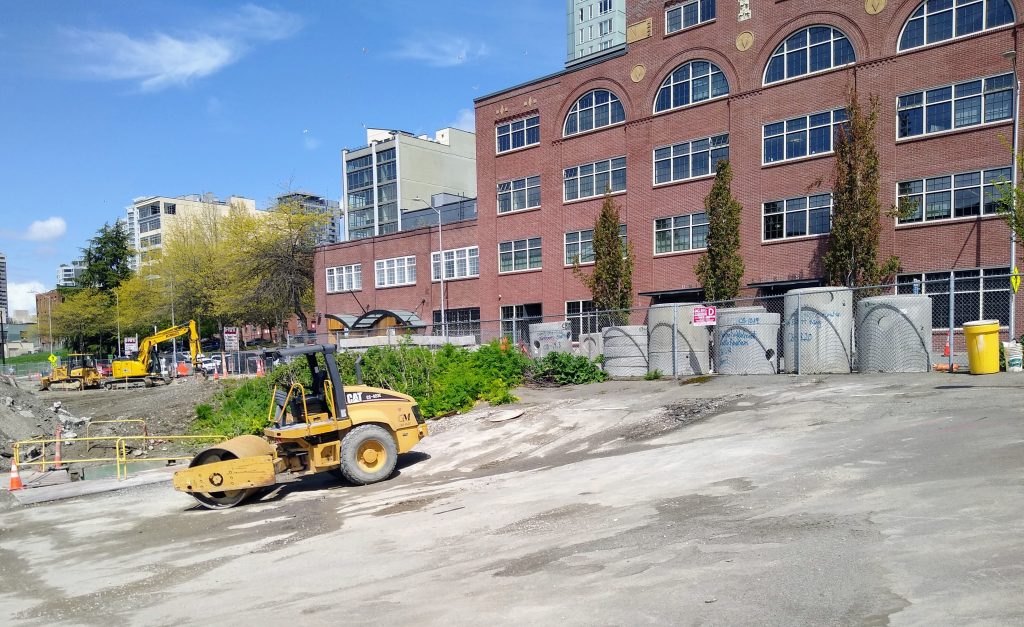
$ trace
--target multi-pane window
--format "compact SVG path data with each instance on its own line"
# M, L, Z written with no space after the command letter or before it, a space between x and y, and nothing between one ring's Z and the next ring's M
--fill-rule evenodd
M442 316L440 310L433 310L433 335L441 335L446 328L448 336L465 336L472 335L476 337L478 344L481 338L480 319L480 310L478 306L471 308L447 309L444 313L444 322L442 326Z
M812 26L801 30L788 37L774 52L766 67L764 83L768 84L826 70L856 62L855 54L851 43L843 32L829 26Z
M350 265L326 268L326 289L327 293L332 293L362 290L361 277L361 264Z
M502 242L499 245L499 272L509 272L541 268L542 257L541 252L541 237Z
M599 5L599 14L606 14L612 10L612 0L600 0Z
M626 191L626 156L616 158L564 169L564 200L569 201L599 196L609 192L615 192Z
M612 25L613 23L611 19L600 21L599 26L599 35L602 36L612 33Z
M666 26L666 35L715 19L716 15L716 0L689 0L670 8L665 12Z
M678 252L704 249L707 245L708 225L707 214L702 212L654 220L655 234L655 254Z
M696 60L684 64L676 68L663 82L657 94L654 109L655 113L687 106L729 94L729 86L724 74L715 64L705 60Z
M539 114L516 120L500 125L496 129L497 152L501 153L516 149L539 144L540 143Z
M898 186L898 224L906 224L955 218L965 218L998 214L1003 191L1011 178L1011 168L1006 167L973 172L900 182Z
M595 256L593 246L593 229L566 233L564 237L565 259L565 265L572 265L576 263L585 264L595 262ZM624 255L627 251L627 228L624 223L619 230L619 236Z
M727 133L711 137L654 149L654 183L659 184L706 176L715 172L718 162L729 158L729 137Z
M920 4L905 24L899 43L899 50L903 51L946 40L967 35L1013 23L1014 16L1010 0L927 0Z
M624 108L616 95L605 89L596 89L582 96L573 106L568 113L564 126L564 135L568 136L619 123L625 120Z
M581 334L594 333L600 331L599 320L596 308L592 300L578 300L574 301L566 301L565 307L566 320L570 323L571 337L573 341L578 341Z
M835 139L838 135L840 128L846 124L848 116L844 108L832 110L768 124L763 127L763 164L772 163L832 152Z
M1009 322L1009 305L1012 298L1008 267L999 267L901 275L897 276L897 286L899 294L925 294L932 299L932 329L948 329L950 308L950 274L953 278L954 308L954 328L960 328L966 322L982 319L998 320L1003 327Z
M993 122L1012 119L1013 77L1011 73L903 95L898 98L898 138L904 138L936 133Z
M416 261L415 256L408 256L375 261L376 279L375 284L377 288L389 287L403 285L411 285L416 283Z
M373 184L373 155L367 155L359 158L352 159L346 162L346 186L348 190L355 190L367 187Z
M501 332L503 336L510 337L516 345L528 345L530 341L529 325L542 322L542 305L538 303L502 306L500 310Z
M830 232L832 201L831 193L814 195L764 203L763 208L763 240L768 241L807 236L826 234Z
M540 175L526 178L503 182L497 184L497 205L499 214L540 207L541 202Z
M449 280L474 277L479 277L479 250L477 246L469 247L444 251L444 279ZM440 281L441 271L441 254L434 251L431 255L432 267L432 281Z

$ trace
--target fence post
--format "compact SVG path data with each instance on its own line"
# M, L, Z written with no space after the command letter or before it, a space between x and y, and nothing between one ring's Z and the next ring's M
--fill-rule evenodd
M954 337L954 328L955 294L954 273L950 271L949 278L949 304L948 327L948 337L947 341L949 345L948 366L950 375L953 371Z
M797 294L796 313L795 346L795 368L796 374L801 374L801 361L802 325L802 313L801 294Z
M672 338L671 346L672 354L672 377L675 378L678 376L677 353L677 348L676 341L677 343L678 304L673 304L673 311Z

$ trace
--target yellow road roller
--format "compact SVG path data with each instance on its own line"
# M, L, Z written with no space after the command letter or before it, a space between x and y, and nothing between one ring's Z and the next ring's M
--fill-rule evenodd
M175 489L191 494L200 504L212 510L237 506L264 488L275 485L280 475L303 476L329 471L359 486L385 480L393 474L398 455L409 451L429 432L416 402L412 397L390 390L359 385L345 387L339 375L334 345L315 345L276 351L268 355L283 358L306 358L312 375L309 390L298 382L275 387L268 414L268 423L263 438L251 434L237 437L207 448L196 455L187 469L174 473L173 482ZM323 355L323 365L319 364L318 355Z

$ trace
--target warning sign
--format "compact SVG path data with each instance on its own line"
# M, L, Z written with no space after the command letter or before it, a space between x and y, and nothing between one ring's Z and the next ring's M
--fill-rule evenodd
M717 308L712 306L708 307L698 306L693 308L693 326L712 326L716 325L717 313Z
M239 350L239 331L237 327L225 327L223 332L224 338L224 350L232 352Z

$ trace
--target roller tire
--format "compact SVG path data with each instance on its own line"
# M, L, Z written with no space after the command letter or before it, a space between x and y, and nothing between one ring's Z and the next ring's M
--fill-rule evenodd
M385 480L393 474L398 458L397 444L389 431L377 425L368 425L355 426L342 440L341 447L339 474L348 481L357 485L366 485ZM368 451L373 451L373 455L369 455ZM368 457L377 457L371 461Z

